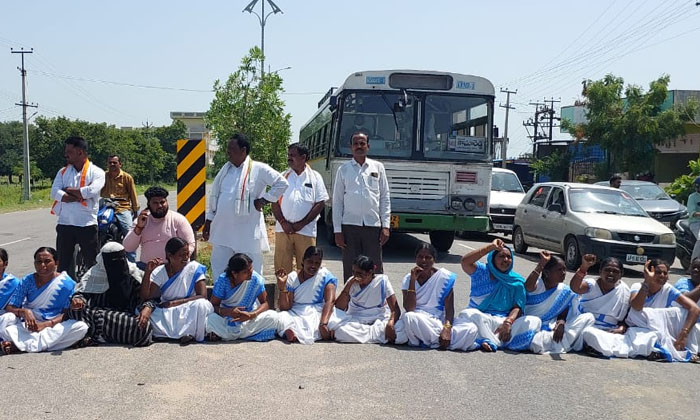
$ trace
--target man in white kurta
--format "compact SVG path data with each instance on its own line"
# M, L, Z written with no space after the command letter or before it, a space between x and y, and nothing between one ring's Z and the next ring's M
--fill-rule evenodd
M254 270L262 275L263 263L262 253L270 250L262 209L265 205L278 200L288 186L287 181L276 171L266 164L249 159L250 143L245 134L234 134L228 144L227 151L229 159L218 173L213 183L208 204L208 209L202 237L212 243L211 265L214 278L218 278L225 270L230 257L239 252L247 254L252 260Z

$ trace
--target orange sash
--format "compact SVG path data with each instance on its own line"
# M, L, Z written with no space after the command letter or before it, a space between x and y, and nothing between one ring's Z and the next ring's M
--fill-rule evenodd
M86 177L88 168L90 164L90 160L87 160L82 169L81 174L79 187L81 188L85 186ZM54 209L58 205L59 201L55 200L51 208L50 213L55 215ZM63 176L68 168L67 164L61 171L61 176ZM87 207L87 202L83 199L80 204Z

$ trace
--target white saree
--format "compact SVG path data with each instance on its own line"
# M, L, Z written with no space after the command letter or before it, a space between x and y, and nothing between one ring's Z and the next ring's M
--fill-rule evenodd
M543 354L552 353L565 353L570 351L584 329L589 326L593 325L594 320L591 316L577 318L565 323L563 336L560 342L554 341L553 332L557 319L561 314L570 310L572 302L577 295L567 285L560 283L554 288L546 289L543 280L539 277L534 291L527 294L525 313L526 315L538 317L542 320L542 326L540 331L536 333L530 345L530 350L535 353Z
M572 303L572 309L566 323L580 316L593 316L594 324L585 328L580 337L573 346L574 350L579 351L583 348L584 343L605 354L601 349L608 349L613 347L617 337L608 331L617 327L626 317L629 309L630 288L621 280L610 292L603 293L595 277L587 277L582 280L587 283L589 288L588 292L578 296Z
M330 284L337 287L337 279L327 268L321 267L315 276L304 281L300 282L296 271L289 273L287 280L286 289L293 293L293 303L289 311L279 311L279 321L278 334L284 337L284 332L291 329L301 344L311 344L315 341L320 339L319 325L324 304L324 294L326 286ZM345 312L333 308L328 324L329 330L335 330L340 323L346 318Z
M205 339L206 322L207 316L214 311L210 302L205 299L197 299L177 306L166 308L157 307L153 312L150 319L154 336L176 339L186 336L193 336L199 343ZM195 284L200 281L205 281L206 267L195 261L190 261L183 269L169 278L164 264L156 267L151 274L151 280L161 288L161 301L168 301L187 298L195 295Z
M362 288L355 282L349 291L350 297L347 312L347 317L335 330L335 341L351 343L379 343L384 345L387 341L385 335L386 326L391 314L387 299L395 294L387 276L379 273L366 287Z
M413 311L405 312L395 326L396 334L396 344L406 344L429 348L438 348L440 335L442 331L445 318L445 300L452 290L456 279L456 274L442 268L436 271L422 286L416 281L416 307ZM475 341L477 332L476 327L470 323L463 323L458 326L455 320L452 328L449 349L466 351L476 349ZM410 279L410 273L405 276L402 285L402 290L408 290Z
M75 282L64 272L38 289L33 274L26 275L11 299L10 304L16 307L30 309L37 321L41 322L55 318L68 309L75 286ZM21 352L59 351L69 347L84 337L88 330L88 325L84 322L72 320L65 320L52 327L47 327L38 332L29 331L23 322L16 322L5 328L3 339L12 341Z
M593 341L589 344L605 356L623 358L645 357L656 351L663 355L666 361L688 361L691 356L691 352L687 350L677 350L674 345L676 336L680 332L686 317L686 311L673 305L675 300L682 294L667 282L658 292L646 298L643 309L639 311L631 308L625 322L630 326L624 335L607 333L598 335L606 338ZM631 293L638 292L641 288L641 283L636 283L631 288Z
M230 317L224 317L212 312L207 318L206 331L214 333L225 341L231 341L239 339L246 339L252 341L267 341L274 338L278 327L278 315L276 311L267 310L252 319L242 322L235 321ZM258 297L265 291L265 285L264 278L255 271L250 279L233 288L230 280L225 273L218 278L214 286L212 295L220 299L222 308L238 308L247 312L252 312L260 306Z

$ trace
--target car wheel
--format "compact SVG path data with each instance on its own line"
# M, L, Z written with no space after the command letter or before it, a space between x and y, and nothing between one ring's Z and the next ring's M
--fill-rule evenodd
M579 248L577 240L571 236L566 239L565 246L565 259L566 267L571 270L575 270L580 266L581 262L581 257Z
M513 232L512 241L516 253L524 254L528 250L528 246L525 242L523 234L521 227L517 226Z

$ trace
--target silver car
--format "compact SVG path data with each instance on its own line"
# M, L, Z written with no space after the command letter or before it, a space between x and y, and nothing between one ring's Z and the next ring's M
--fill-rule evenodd
M689 217L685 206L672 199L663 189L653 182L634 180L622 180L620 189L631 195L650 216L662 223L668 227L673 227L679 219ZM609 181L596 182L596 185L609 186Z
M648 259L660 258L672 264L675 257L675 236L669 228L650 217L630 195L624 191L608 187L586 184L550 182L537 184L531 188L517 208L514 222L513 243L516 252L523 253L531 246L562 253L569 269L575 269L581 264L581 254L593 253L600 259L610 256L617 257L623 264L644 264Z

